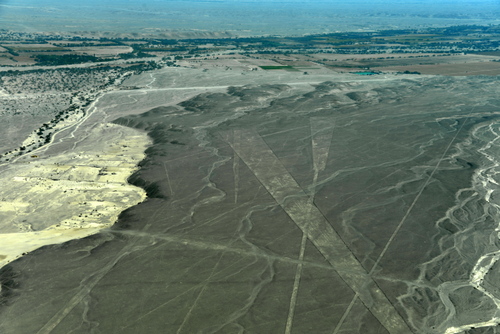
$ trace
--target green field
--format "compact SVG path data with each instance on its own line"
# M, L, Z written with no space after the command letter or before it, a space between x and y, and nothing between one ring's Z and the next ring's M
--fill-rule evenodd
M265 70L281 70L294 71L298 71L297 69L291 66L258 66L261 68Z

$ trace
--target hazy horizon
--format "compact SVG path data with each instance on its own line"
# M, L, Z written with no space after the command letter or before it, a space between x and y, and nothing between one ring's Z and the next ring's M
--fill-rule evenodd
M93 0L82 3L71 1L57 1L12 0L0 2L0 17L3 29L32 32L102 31L120 33L149 33L153 31L169 31L173 30L190 31L224 32L237 36L260 35L298 35L344 31L395 29L472 24L500 24L500 1L439 1L421 0L409 2L405 1L334 1L275 0L271 1L253 0L242 1L230 0L210 0L144 1L138 2L125 0L111 1L97 1Z

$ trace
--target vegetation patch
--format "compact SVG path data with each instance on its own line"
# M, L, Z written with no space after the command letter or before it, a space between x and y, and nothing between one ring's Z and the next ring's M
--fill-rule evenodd
M38 55L34 57L35 61L40 65L60 65L77 64L81 63L92 62L105 61L105 59L99 58L94 56L86 55L73 55Z
M265 70L281 70L294 71L298 71L298 70L291 66L286 66L282 65L284 66L261 66L259 67Z

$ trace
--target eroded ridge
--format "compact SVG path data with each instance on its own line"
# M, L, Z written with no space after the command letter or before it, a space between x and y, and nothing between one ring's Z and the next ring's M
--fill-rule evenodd
M0 267L14 260L23 254L45 245L56 244L90 235L112 225L123 210L144 200L146 195L144 190L127 183L127 179L136 169L138 164L144 157L144 150L151 143L146 134L140 131L114 124L107 124L94 127L88 135L74 151L68 151L49 157L33 155L13 164L1 174L0 205Z
M261 137L253 130L234 130L234 140L230 144L238 155L254 174L278 203L332 266L359 297L366 306L385 328L392 334L411 333L410 329L391 303L369 275L315 205L311 202L309 197L301 188Z

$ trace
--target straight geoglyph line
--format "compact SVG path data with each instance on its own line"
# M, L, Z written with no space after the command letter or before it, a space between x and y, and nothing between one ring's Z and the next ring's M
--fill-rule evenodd
M313 178L309 200L309 202L312 208L314 201L319 173L325 169L330 148L331 140L333 135L332 130L332 120L328 118L319 118L315 117L309 119L310 123L311 142L313 169ZM307 234L303 233L303 237L301 242L299 256L299 264L297 265L292 292L288 316L285 329L285 334L290 334L292 330L293 321L298 295L298 291L302 274L303 267L302 263L304 256L307 238Z
M229 143L241 159L278 203L338 273L341 277L359 297L362 302L387 330L390 334L411 333L410 329L391 303L355 257L319 210L309 199L309 195L305 193L260 136L253 130L235 130L233 142Z

